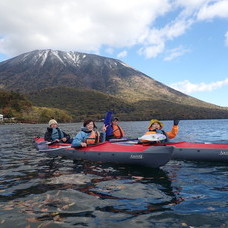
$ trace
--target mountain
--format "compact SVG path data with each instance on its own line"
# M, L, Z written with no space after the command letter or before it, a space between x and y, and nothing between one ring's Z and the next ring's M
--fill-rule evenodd
M7 90L12 90L27 94L28 98L32 100L35 105L53 107L66 109L75 116L80 115L86 116L86 113L91 113L95 106L100 108L100 113L105 109L112 107L124 115L124 113L139 114L143 110L147 117L155 115L154 110L156 110L156 114L161 113L168 118L168 113L179 112L179 116L186 117L185 110L190 110L189 114L190 118L203 118L207 116L214 118L224 118L227 114L227 109L208 103L202 101L177 91L159 82L119 60L96 55L77 52L69 52L49 50L35 50L15 57L0 63L0 88ZM97 107L93 114L99 112ZM211 111L212 115L206 113ZM80 112L79 107L84 111ZM203 117L203 113L207 114Z
M0 77L1 83L0 87L9 90L16 90L19 92L29 92L46 88L62 86L84 89L91 89L95 90L118 97L127 101L132 102L143 100L163 100L186 104L191 104L197 106L209 107L209 104L179 92L163 84L136 70L119 60L95 55L76 52L68 52L49 50L36 50L18 56L9 60L0 63Z

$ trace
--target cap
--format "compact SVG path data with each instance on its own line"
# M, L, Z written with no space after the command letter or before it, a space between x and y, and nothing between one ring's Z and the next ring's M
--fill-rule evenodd
M49 124L50 127L52 124L58 124L56 120L55 119L51 119L48 124Z
M119 121L118 117L112 117L111 121Z

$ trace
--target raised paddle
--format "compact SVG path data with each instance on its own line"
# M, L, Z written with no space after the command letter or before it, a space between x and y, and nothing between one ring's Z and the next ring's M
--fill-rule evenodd
M112 135L112 129L111 125L112 115L113 113L109 111L109 112L106 113L104 120L104 124L106 127L106 135L108 136Z

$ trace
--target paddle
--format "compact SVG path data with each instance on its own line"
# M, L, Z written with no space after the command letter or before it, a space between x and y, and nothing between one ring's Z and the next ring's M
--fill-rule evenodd
M130 141L137 140L141 141L141 140L145 141L143 140L150 142L158 142L166 139L166 136L162 134L158 133L153 134L145 135L144 135L138 138L131 138L125 139L127 138L121 139L110 139L109 142L121 142Z
M54 140L52 141L46 141L47 146L48 145L51 145L56 143L69 144L71 143L62 142L64 141L61 140L57 141L59 140Z
M51 145L55 143L59 143L59 142L55 140L53 141L47 141L46 143L47 145Z
M138 140L138 138L122 138L120 139L109 139L109 142L113 143L117 142L121 142L130 141Z
M106 135L108 136L112 135L112 129L111 125L112 115L113 113L109 111L109 112L106 113L104 120L104 124L106 127Z
M107 143L105 142L102 142L98 143L89 144L85 147L79 146L72 146L70 147L76 149L80 149L84 148L97 146L103 144Z

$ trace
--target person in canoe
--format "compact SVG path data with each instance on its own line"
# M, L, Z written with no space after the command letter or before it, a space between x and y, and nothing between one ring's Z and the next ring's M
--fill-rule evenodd
M113 117L111 120L111 125L110 125L108 130L107 128L106 134L106 138L107 140L114 139L119 139L124 137L125 135L125 133L123 129L118 125L119 121L120 120L116 117Z
M154 119L150 121L148 128L149 132L148 130L144 135L145 136L153 134L161 134L165 136L165 139L161 140L161 142L168 142L170 138L171 139L174 138L178 133L179 129L178 124L179 124L179 120L175 120L173 121L173 125L171 131L167 132L161 129L165 126L164 125L161 121ZM151 141L141 139L140 142L145 143L145 142L149 142ZM143 139L143 136L142 137Z
M55 142L70 143L72 142L72 139L71 139L69 134L67 134L58 127L58 124L56 120L55 119L51 119L48 124L49 126L46 131L44 137L45 141L51 142Z
M78 148L81 147L86 147L89 145L94 144L105 141L106 135L105 130L106 132L106 128L104 125L102 128L102 132L97 131L97 128L94 121L91 119L87 119L89 120L85 120L83 124L83 127L80 132L77 133L72 142L72 147Z

